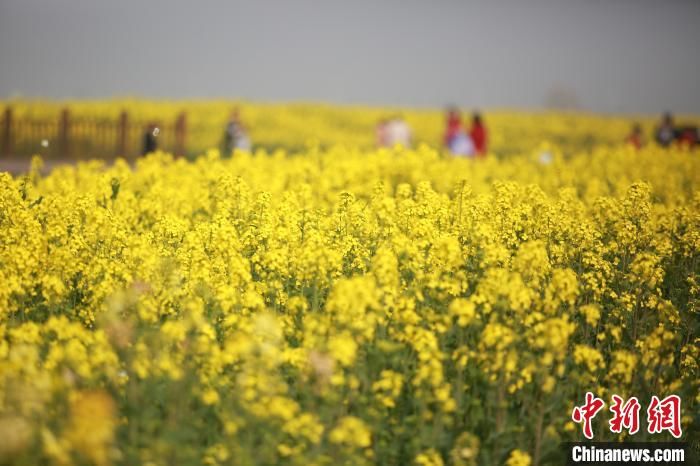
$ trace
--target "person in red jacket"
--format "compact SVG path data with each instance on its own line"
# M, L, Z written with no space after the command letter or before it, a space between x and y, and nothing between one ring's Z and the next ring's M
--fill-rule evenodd
M487 130L483 123L481 116L478 112L474 112L472 120L472 126L470 132L470 136L473 142L475 150L477 156L483 157L487 153L488 135Z
M451 107L447 109L446 118L446 126L443 141L445 147L450 147L453 140L458 134L462 126L461 118L459 110L455 107Z
M636 123L635 122L630 133L627 137L626 140L627 143L636 149L640 149L644 144L644 139L642 131L640 124Z

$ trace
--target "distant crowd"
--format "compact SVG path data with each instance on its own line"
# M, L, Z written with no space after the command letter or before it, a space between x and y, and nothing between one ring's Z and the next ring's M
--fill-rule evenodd
M459 110L455 108L449 108L446 115L446 124L443 139L444 146L453 156L462 157L483 157L487 153L488 133L480 114L476 112L472 115L470 127L465 123ZM376 127L376 146L386 148L393 147L398 144L404 147L410 147L412 140L410 127L399 115L391 118L380 120Z
M700 143L700 131L697 126L691 125L679 125L675 123L671 113L666 112L662 116L660 121L655 128L654 137L656 143L662 147L668 147L674 145L686 146L692 148ZM640 124L635 124L632 129L626 140L627 143L638 149L646 145L646 140Z
M479 112L473 113L471 120L471 125L468 129L462 118L460 112L455 108L451 108L447 111L446 122L446 127L443 142L445 146L454 156L463 157L483 157L487 154L488 133Z
M234 150L251 150L251 142L246 128L243 124L241 119L239 110L236 108L231 113L225 125L220 147L221 153L224 158L230 157ZM158 145L159 127L154 123L149 123L143 135L142 146L142 154L145 155L158 150Z
M445 115L445 128L443 138L443 147L454 157L481 158L486 156L488 149L488 132L480 113L474 111L468 124L458 109L450 106ZM700 130L695 125L677 125L671 113L664 113L654 132L654 140L661 148L676 145L694 147L700 143ZM412 130L402 116L396 115L389 118L382 119L376 124L375 137L377 147L388 148L396 146L411 147L412 141ZM224 157L230 157L235 150L250 150L251 142L246 128L242 122L239 110L235 108L230 115L224 129L221 145L221 152ZM159 129L156 124L150 123L144 133L142 154L146 154L157 150ZM640 124L634 124L625 142L638 149L646 145L646 139Z

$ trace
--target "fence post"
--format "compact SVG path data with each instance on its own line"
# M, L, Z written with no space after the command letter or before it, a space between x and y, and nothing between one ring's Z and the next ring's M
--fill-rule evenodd
M187 127L187 121L186 112L181 112L177 117L175 124L175 149L174 151L176 156L181 156L185 155L185 150Z
M116 155L119 157L128 158L127 150L128 130L128 115L126 111L122 111L119 117L118 123L117 134L117 140Z
M2 153L5 157L9 157L13 149L12 146L12 130L12 110L10 107L6 107L4 114L2 133L3 134L2 141L3 141L2 148Z
M70 143L69 139L70 133L70 113L68 109L64 108L61 112L59 122L59 126L58 143L60 152L59 156L66 158L70 158Z

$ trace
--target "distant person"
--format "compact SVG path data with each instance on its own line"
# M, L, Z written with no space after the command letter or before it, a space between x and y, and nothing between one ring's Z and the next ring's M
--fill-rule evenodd
M377 147L384 148L389 147L388 120L383 117L377 124L375 130L375 139Z
M224 133L223 150L223 156L227 158L231 156L232 152L236 149L245 150L250 150L251 144L246 130L241 121L239 109L234 109L230 116L229 120L226 125Z
M458 135L462 128L461 116L458 109L454 107L450 107L447 111L446 118L446 126L443 141L444 146L449 148L452 144L452 140Z
M662 119L660 123L656 128L655 137L656 141L660 146L665 147L669 147L674 141L676 137L676 132L674 126L673 119L672 115L668 112L663 114Z
M449 138L448 148L451 154L456 157L467 157L472 158L475 154L475 146L470 135L464 128L460 127L456 131L450 139Z
M677 128L675 131L676 139L680 145L686 146L693 149L696 145L700 144L700 131L697 126L689 125L688 125Z
M632 128L630 133L626 139L626 143L638 150L644 145L644 139L640 123L635 123Z
M475 154L482 157L487 153L488 134L480 113L474 112L472 119L472 126L470 132L470 136L473 142Z
M142 155L146 155L153 152L157 151L158 147L158 143L157 138L159 134L159 129L155 123L152 122L147 125L147 127L143 137L143 144Z
M475 146L471 134L467 131L462 122L461 114L456 107L451 107L447 109L446 118L446 126L443 141L445 146L453 156L460 157L473 157L475 153Z
M412 135L410 128L403 118L396 116L391 119L386 125L387 141L388 146L392 147L396 145L400 145L407 148L411 146Z

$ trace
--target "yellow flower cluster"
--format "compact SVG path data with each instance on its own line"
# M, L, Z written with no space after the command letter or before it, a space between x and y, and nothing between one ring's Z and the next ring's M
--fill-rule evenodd
M613 393L642 400L676 394L683 398L683 432L698 432L699 379L700 158L684 149L604 147L541 164L537 151L476 161L449 159L432 148L361 150L340 145L296 155L239 153L222 159L214 149L191 163L159 152L130 165L121 160L110 166L95 162L58 168L42 177L38 159L27 175L0 177L0 464L232 464L329 465L333 464L514 465L560 464L558 443L582 437L569 423L572 409L588 390L605 399ZM600 418L597 439L616 439ZM635 439L653 439L642 429Z

